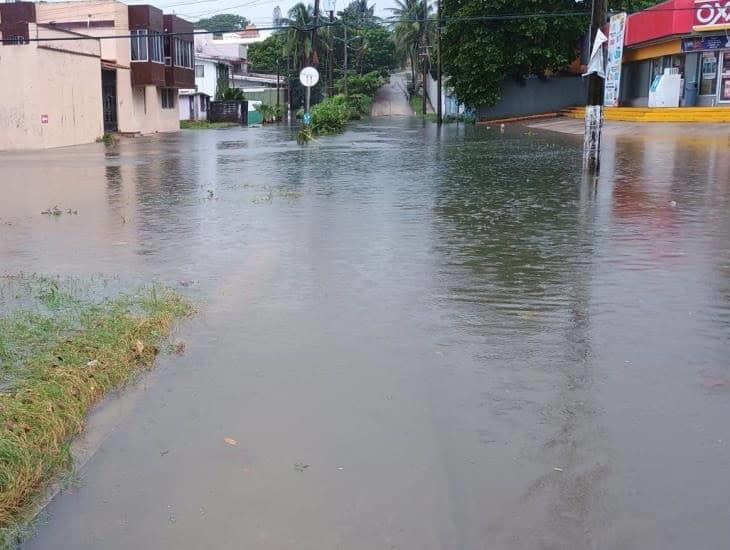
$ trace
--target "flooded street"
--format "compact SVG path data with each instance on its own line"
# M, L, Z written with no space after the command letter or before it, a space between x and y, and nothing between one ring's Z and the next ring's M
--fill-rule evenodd
M158 369L119 399L121 412L74 488L52 501L27 548L84 549L88 548L415 549L727 549L730 530L730 160L727 136L682 135L681 125L653 138L631 133L607 136L599 182L584 181L580 168L582 138L512 126L504 133L483 127L426 124L411 118L365 121L344 134L298 147L285 127L188 132L122 141L113 148L96 145L0 156L0 274L35 273L104 280L121 290L156 281L181 290L197 302L199 313L179 328L188 348L183 357L161 356ZM79 212L55 217L39 214L54 205Z

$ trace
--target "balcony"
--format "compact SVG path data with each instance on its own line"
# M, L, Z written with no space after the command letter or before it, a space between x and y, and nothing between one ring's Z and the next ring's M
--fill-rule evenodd
M151 85L165 87L165 80L164 40L163 38L164 26L162 10L149 5L130 5L128 9L131 47L131 80L132 86L140 86Z
M165 86L171 88L179 88L190 89L195 88L193 35L193 24L174 15L164 15L165 41Z

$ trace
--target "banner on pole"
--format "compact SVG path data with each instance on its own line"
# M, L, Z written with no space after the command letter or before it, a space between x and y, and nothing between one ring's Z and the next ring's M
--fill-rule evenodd
M604 91L604 106L615 107L619 105L619 101L624 40L627 17L627 13L619 13L611 17L609 25L609 32L607 48L606 77Z
M595 74L601 78L605 78L604 65L603 45L607 40L607 38L601 30L599 29L596 34L586 72L582 76L588 76L592 74Z

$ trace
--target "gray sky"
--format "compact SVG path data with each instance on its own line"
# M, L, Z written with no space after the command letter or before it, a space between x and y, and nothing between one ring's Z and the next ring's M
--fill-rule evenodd
M259 26L271 25L273 9L278 5L281 9L283 16L298 1L294 0L152 0L146 1L160 8L167 13L175 13L189 20L193 21L220 13L234 13L242 15ZM391 12L386 9L395 6L394 0L375 1L377 15L384 17L390 16ZM340 11L350 0L336 0L334 7L335 11ZM320 0L321 10L331 9L331 0ZM127 0L126 3L146 3L145 0ZM312 0L306 3L314 3Z

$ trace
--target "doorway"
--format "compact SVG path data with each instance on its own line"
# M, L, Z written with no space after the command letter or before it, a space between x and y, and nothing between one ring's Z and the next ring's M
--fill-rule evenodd
M719 103L730 103L730 51L725 51L720 54L720 62L718 66L718 84L717 99Z
M104 132L116 132L118 129L117 114L117 79L116 70L110 70L102 69L102 92L103 114Z

